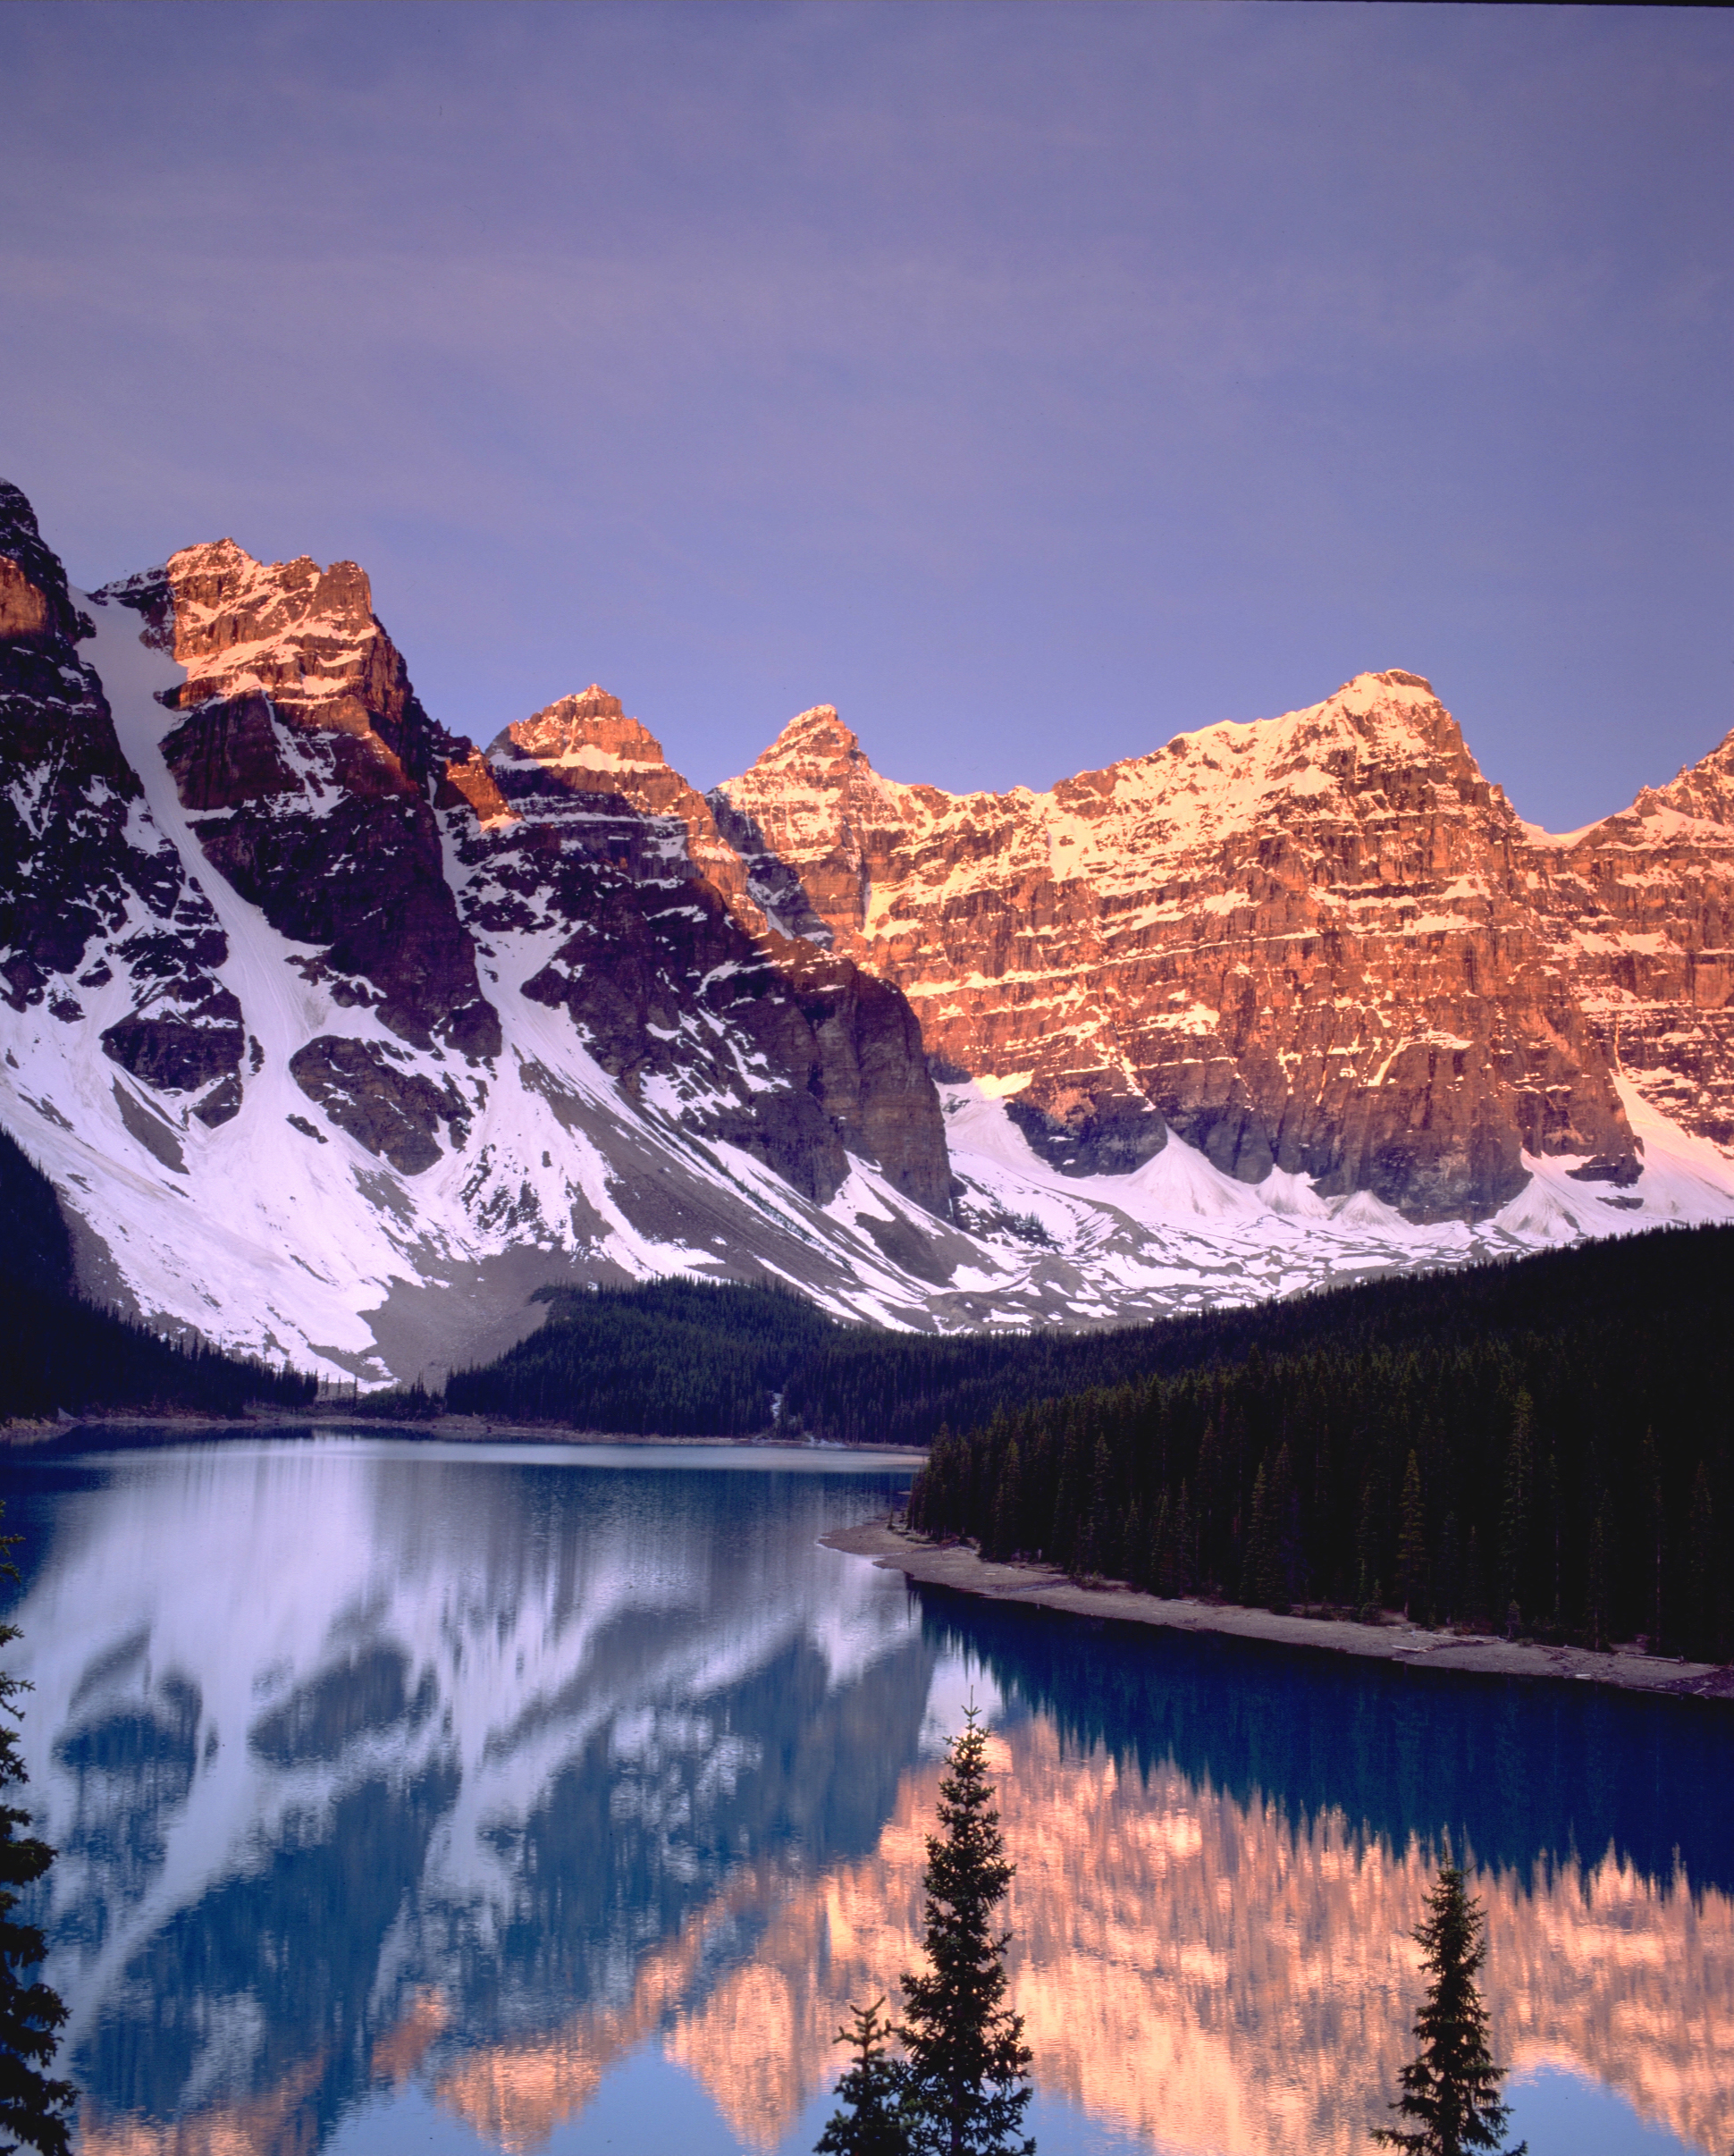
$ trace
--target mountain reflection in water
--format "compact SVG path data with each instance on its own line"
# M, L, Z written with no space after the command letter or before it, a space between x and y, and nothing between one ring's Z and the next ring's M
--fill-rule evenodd
M1175 2151L1360 2149L1395 2087L1421 1981L1410 1940L1445 1830L1469 1856L1491 1921L1487 1996L1498 2053L1520 2069L1553 2063L1609 2085L1692 2146L1725 2150L1734 2129L1720 2064L1734 2054L1734 1739L1725 1716L1696 1705L1476 1681L1076 1623L931 1592L817 1546L821 1531L885 1505L907 1478L858 1460L477 1450L372 1441L197 1448L7 1467L8 1523L29 1536L16 1666L37 1684L24 1730L34 1799L60 1852L42 1901L90 2156L231 2156L316 2148L413 2095L513 2152L570 2133L611 2069L651 2055L688 2071L747 2149L795 2146L838 2062L830 2040L847 2004L880 1996L913 1960L942 1732L966 1681L992 1701L1013 1888L1014 1976L1044 2093Z

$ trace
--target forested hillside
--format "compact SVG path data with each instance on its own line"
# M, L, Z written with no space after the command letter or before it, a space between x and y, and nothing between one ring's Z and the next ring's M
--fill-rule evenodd
M448 1382L444 1403L450 1411L563 1421L589 1430L630 1434L745 1436L761 1432L773 1422L775 1399L794 1370L842 1328L805 1299L789 1293L754 1287L665 1280L629 1288L540 1292L551 1307L544 1326L484 1369L454 1373Z
M43 1418L107 1409L236 1413L250 1399L298 1407L314 1397L314 1379L218 1352L199 1342L177 1344L87 1302L75 1293L71 1243L53 1186L9 1136L0 1131L0 1418Z
M1151 1329L1149 1375L1124 1376L1124 1337L1104 1346L1111 1382L1046 1400L999 1401L990 1419L964 1434L942 1431L911 1495L910 1522L925 1532L977 1537L989 1555L1030 1554L1076 1573L1124 1579L1162 1594L1199 1593L1276 1607L1319 1602L1601 1641L1646 1633L1657 1646L1718 1658L1730 1652L1730 1569L1719 1557L1734 1509L1734 1233L1717 1227L1591 1245L1478 1271L1385 1284L1219 1320Z

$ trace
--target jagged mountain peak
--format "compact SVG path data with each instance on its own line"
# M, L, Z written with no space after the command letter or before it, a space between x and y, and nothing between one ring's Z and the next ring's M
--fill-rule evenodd
M794 766L813 763L830 771L846 762L871 768L856 734L840 720L836 706L821 703L797 714L787 722L773 742L759 756L751 769L756 773L785 772Z
M1682 768L1672 781L1661 787L1641 789L1633 804L1632 813L1644 818L1670 813L1713 826L1734 827L1734 728L1696 763Z
M489 755L529 757L547 765L577 764L596 771L665 771L669 768L661 745L637 719L627 715L620 699L594 684L580 694L565 695L524 720L505 727L489 745Z
M1358 675L1321 702L1272 718L1246 721L1225 720L1174 736L1162 749L1060 782L1043 799L1065 813L1091 800L1155 816L1173 838L1199 838L1300 813L1314 820L1328 811L1363 821L1381 803L1387 813L1411 815L1479 809L1517 830L1502 791L1486 780L1454 719L1422 676L1393 670ZM1110 828L1103 834L1110 851L1121 834Z
M80 627L60 560L41 538L34 510L25 494L13 484L0 479L0 640L56 638L70 643L77 641Z
M745 775L701 797L619 697L594 683L506 728L484 753L438 727L421 704L356 564L257 561L231 539L190 548L89 598L70 592L21 494L0 491L0 557L21 596L0 655L0 1106L80 1216L84 1284L235 1343L380 1377L488 1353L523 1331L532 1287L663 1274L787 1280L842 1313L908 1325L1098 1323L1322 1284L1343 1268L1432 1263L1734 1206L1734 1062L1727 780L1734 741L1598 833L1542 845L1488 786L1428 683L1400 669L1360 675L1304 711L1183 733L1165 748L1034 791L959 795L882 779L830 704L800 712Z

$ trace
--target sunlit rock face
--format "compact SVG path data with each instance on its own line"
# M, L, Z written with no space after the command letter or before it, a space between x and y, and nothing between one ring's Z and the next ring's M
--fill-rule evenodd
M839 1311L928 1323L928 1297L975 1248L945 1224L952 1189L941 1110L915 1019L895 985L767 925L703 804L613 698L595 689L505 731L491 756L430 719L353 563L260 562L225 539L88 594L72 592L17 489L4 491L0 518L0 1117L55 1182L75 1232L80 1287L165 1327L334 1377L429 1381L508 1348L540 1320L534 1289L682 1274L794 1284Z
M355 563L260 563L226 539L178 552L164 568L106 587L100 594L140 614L147 636L187 670L171 703L185 715L161 744L205 857L281 934L316 949L302 962L307 979L330 981L341 1002L376 1006L386 1029L416 1049L442 1045L477 1057L499 1052L498 1015L480 990L473 947L459 923L428 792L430 779L460 748L434 727L415 695L403 660L373 613L368 577Z
M821 935L908 991L936 1061L1006 1092L1031 1143L1074 1173L1135 1167L1174 1128L1222 1169L1255 1183L1275 1166L1309 1176L1323 1195L1368 1189L1416 1220L1489 1213L1524 1187L1523 1152L1585 1156L1587 1173L1629 1181L1637 1155L1603 1044L1526 891L1525 827L1477 767L1453 720L1418 676L1361 675L1324 703L1278 720L1184 733L1157 752L1034 792L958 796L881 779L829 706L799 716L748 772L716 789L719 821L747 858L759 900L794 932Z
M0 1121L53 1179L74 1230L80 1287L172 1331L363 1385L425 1381L506 1351L539 1320L538 1288L681 1276L788 1284L841 1318L938 1330L1132 1323L1390 1270L1469 1262L1585 1235L1734 1217L1728 1066L1726 753L1594 833L1557 844L1518 823L1423 682L1367 675L1308 712L1182 736L1163 751L1035 793L958 796L881 779L829 706L803 714L746 775L702 797L615 695L593 683L473 745L429 715L354 563L263 562L223 539L88 594L71 590L21 493L0 498Z
M1607 1056L1648 1102L1681 1127L1726 1150L1734 1149L1734 732L1713 751L1664 787L1644 789L1629 809L1565 838L1532 834L1530 873L1537 901L1553 931L1558 962L1570 972L1589 1021Z

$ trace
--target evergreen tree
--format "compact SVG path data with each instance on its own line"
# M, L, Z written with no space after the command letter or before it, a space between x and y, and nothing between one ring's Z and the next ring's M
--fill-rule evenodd
M1447 1512L1441 1533L1438 1561L1435 1570L1435 1617L1448 1624L1456 1621L1462 1615L1463 1588L1459 1526L1455 1512Z
M1590 1646L1597 1651L1603 1647L1608 1626L1609 1588L1607 1554L1608 1538L1604 1521L1605 1502L1594 1516L1587 1540L1586 1562L1586 1616Z
M1184 1597L1192 1594L1197 1577L1195 1545L1195 1526L1188 1483L1183 1479L1174 1516L1174 1537L1173 1584L1169 1591L1175 1596Z
M1662 1653L1663 1605L1662 1588L1665 1544L1665 1502L1658 1454L1653 1429L1646 1429L1641 1450L1639 1473L1646 1529L1645 1548L1653 1564L1653 1592L1648 1641L1650 1654Z
M1284 1614L1291 1607L1302 1571L1299 1512L1289 1447L1285 1442L1279 1448L1272 1471L1268 1502L1268 1592L1265 1598L1271 1610Z
M1399 1587L1405 1617L1424 1623L1428 1618L1427 1572L1425 1510L1418 1455L1412 1448L1409 1453L1401 1497L1398 1558Z
M1154 1529L1150 1539L1149 1581L1151 1591L1162 1596L1171 1596L1175 1593L1174 1574L1174 1525L1168 1496L1165 1491L1158 1499L1156 1510Z
M1362 1621L1375 1619L1383 1603L1379 1576L1379 1495L1376 1476L1366 1480L1361 1495L1357 1541L1358 1575L1357 1598Z
M0 1801L0 2152L11 2152L26 2143L47 2156L69 2156L71 2122L65 2115L77 2093L72 2084L47 2076L67 2012L55 1992L41 1982L26 1982L25 1972L41 1963L46 1948L40 1929L12 1921L20 1891L43 1875L55 1852L41 1840L25 1834L30 1814ZM14 1702L28 1682L0 1671L0 1787L27 1781L14 1726L21 1712ZM19 1638L17 1627L0 1623L0 1647ZM0 1560L0 1577L19 1578L8 1557ZM21 1537L0 1535L0 1550L9 1553Z
M1483 1560L1479 1531L1473 1524L1469 1529L1466 1563L1465 1613L1472 1622L1482 1623L1488 1620L1490 1605L1486 1567Z
M1702 1658L1715 1660L1720 1646L1717 1604L1717 1558L1713 1501L1706 1465L1700 1460L1693 1484L1688 1533L1688 1594L1689 1632L1688 1651Z
M815 2156L907 2156L910 2142L904 2104L905 2067L888 2055L888 2044L895 2032L891 2025L880 2017L883 1998L865 2009L851 2009L854 2027L839 2030L834 2041L852 2046L854 2062L839 2081L835 2093L849 2110L834 2112L815 2147Z
M1006 1450L995 1505L990 1547L985 1548L982 1554L1002 1559L1015 1557L1022 1545L1022 1520L1023 1500L1020 1453L1014 1438Z
M1250 1507L1250 1522L1245 1542L1240 1600L1247 1605L1267 1604L1282 1596L1276 1579L1269 1487L1265 1463L1261 1458L1255 1478Z
M908 2051L905 2084L912 2156L1034 2156L1035 2143L1017 2139L1031 2091L1026 2073L1031 2055L1023 2040L1023 2019L1003 2004L1008 1983L1004 1957L1010 1933L994 1934L991 1918L1013 1876L986 1768L986 1737L971 1705L964 1730L950 1745L947 1772L941 1781L938 1833L928 1837L923 1910L927 1974L903 1975L906 2021L898 2032Z
M1475 2151L1498 2151L1509 2113L1499 2094L1505 2070L1494 2065L1486 2043L1486 2016L1475 1979L1486 1958L1483 1913L1466 1891L1462 1872L1451 1861L1449 1848L1429 1901L1429 1914L1412 1934L1424 1950L1424 1965L1433 1978L1413 2029L1421 2047L1418 2057L1402 2070L1402 2097L1390 2106L1414 2127L1374 2129L1376 2142L1420 2156L1469 2156ZM1521 2143L1507 2156L1526 2156L1528 2143Z
M1524 1605L1525 1564L1528 1543L1533 1491L1533 1400L1527 1387L1517 1394L1507 1453L1503 1499L1500 1520L1500 1602L1506 1611L1508 1637L1518 1629L1510 1613L1514 1607L1520 1613Z

